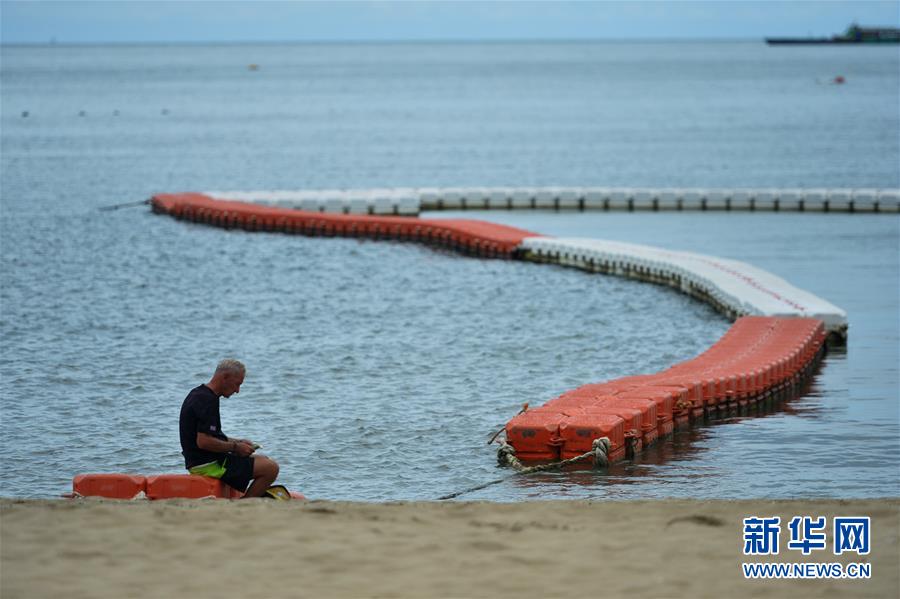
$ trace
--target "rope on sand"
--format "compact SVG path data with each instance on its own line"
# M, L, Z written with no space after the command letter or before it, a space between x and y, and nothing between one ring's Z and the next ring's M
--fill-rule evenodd
M608 454L610 447L610 441L606 436L593 440L592 450L581 455L560 461L528 467L524 466L515 454L515 449L504 441L498 451L498 460L501 465L509 465L515 470L513 474L460 491L439 497L438 501L452 499L505 481L519 475L525 475L533 473L558 469L588 459L593 458L597 467L608 467Z

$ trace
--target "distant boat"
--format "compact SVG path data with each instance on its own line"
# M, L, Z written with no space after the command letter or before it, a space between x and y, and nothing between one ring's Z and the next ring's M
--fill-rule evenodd
M834 35L829 38L766 38L767 44L859 44L884 43L900 43L900 28L876 27L861 27L853 22L842 35Z

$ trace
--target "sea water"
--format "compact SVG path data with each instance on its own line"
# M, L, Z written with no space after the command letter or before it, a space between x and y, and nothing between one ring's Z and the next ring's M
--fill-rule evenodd
M659 370L704 351L730 324L705 305L661 287L544 265L467 258L410 244L224 231L152 215L145 206L102 213L97 207L177 191L472 185L562 185L736 187L897 187L900 183L898 52L897 48L768 47L761 43L621 43L352 44L2 47L0 71L0 243L0 447L7 459L0 478L2 496L49 497L68 491L72 476L84 472L178 473L182 467L176 424L181 401L227 355L245 360L249 370L241 393L221 402L224 432L253 439L281 464L281 480L314 498L369 500L428 499L504 476L486 440L527 402L534 407L579 384ZM897 496L900 441L898 406L898 243L898 216L849 214L489 212L464 214L555 235L596 236L748 260L848 310L849 346L828 356L807 393L772 414L694 428L609 471L566 472L511 479L463 498L509 501L546 498Z

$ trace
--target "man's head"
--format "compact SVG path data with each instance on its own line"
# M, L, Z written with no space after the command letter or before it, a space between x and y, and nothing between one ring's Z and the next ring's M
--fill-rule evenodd
M240 387L244 380L245 374L245 365L236 359L225 359L220 361L208 386L219 395L227 398L240 391Z

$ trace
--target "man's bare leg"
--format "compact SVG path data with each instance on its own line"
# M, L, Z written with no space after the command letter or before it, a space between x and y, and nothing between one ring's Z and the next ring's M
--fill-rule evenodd
M279 471L279 465L273 460L264 456L256 456L254 460L253 475L253 482L244 494L244 498L261 497L265 491L277 478Z

